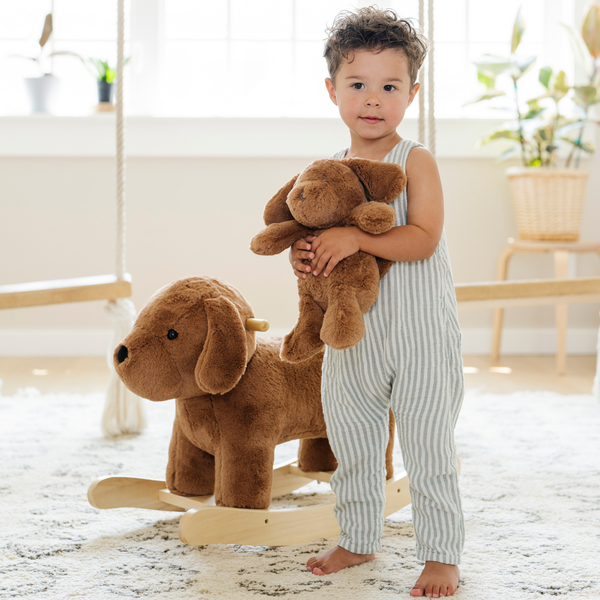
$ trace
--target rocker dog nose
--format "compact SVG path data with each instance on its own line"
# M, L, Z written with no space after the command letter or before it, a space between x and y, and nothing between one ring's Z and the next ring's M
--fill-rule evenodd
M119 363L122 363L128 356L128 351L126 347L122 345L119 349L117 353L117 359Z

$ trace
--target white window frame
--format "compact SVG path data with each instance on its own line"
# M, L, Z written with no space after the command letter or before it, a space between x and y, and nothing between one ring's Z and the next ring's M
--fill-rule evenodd
M141 68L130 73L130 104L137 115L127 117L127 155L134 157L305 157L310 158L326 156L349 144L348 132L339 118L250 118L154 117L156 104L160 99L155 83L161 79L163 0L131 0L132 27L131 32L132 54ZM115 148L114 115L103 115L68 117L44 115L0 117L0 157L112 157ZM477 140L494 128L502 124L506 119L457 118L437 120L437 156L441 158L493 158L499 155L499 144L477 148ZM401 136L412 139L417 139L417 119L405 119L400 128ZM573 0L574 13L578 18L582 14L587 0ZM546 12L548 22L552 21L553 6L557 10L561 0L546 0L551 8ZM552 57L555 47L547 40L547 56ZM592 138L600 137L590 132Z

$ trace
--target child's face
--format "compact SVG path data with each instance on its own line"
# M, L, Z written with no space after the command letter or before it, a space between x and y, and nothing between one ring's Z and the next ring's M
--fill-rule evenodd
M326 84L331 100L338 106L341 118L353 134L366 141L372 141L396 135L396 129L404 117L406 110L413 100L419 88L419 84L411 85L407 58L401 50L387 49L377 53L366 50L358 50L342 63L335 77L335 83L328 77Z

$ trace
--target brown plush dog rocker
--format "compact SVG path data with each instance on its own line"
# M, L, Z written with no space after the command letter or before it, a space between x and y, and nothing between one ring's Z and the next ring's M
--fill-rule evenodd
M280 253L307 235L319 235L324 229L339 226L356 226L368 233L379 234L391 229L395 222L395 211L385 204L393 201L406 185L406 176L399 165L364 159L351 158L318 160L312 163L301 173L288 182L267 204L264 213L264 221L267 227L251 241L251 251L261 255L272 255ZM321 350L324 343L336 349L346 349L357 343L364 335L363 315L377 299L380 280L393 264L360 251L340 261L328 278L311 276L298 281L299 301L299 318L294 328L284 339L281 355L284 360L294 362L305 360Z
M127 387L139 396L156 401L178 398L167 470L167 486L171 492L192 496L215 495L216 504L231 507L266 509L270 503L275 445L300 438L298 465L304 471L330 471L336 468L336 462L328 444L320 399L321 353L298 365L283 362L279 356L280 338L255 339L255 333L245 329L246 320L253 317L252 308L237 290L222 280L204 277L179 280L159 290L142 309L131 332L114 351L114 363L117 372ZM391 457L393 434L392 428L387 460L388 477L392 476Z

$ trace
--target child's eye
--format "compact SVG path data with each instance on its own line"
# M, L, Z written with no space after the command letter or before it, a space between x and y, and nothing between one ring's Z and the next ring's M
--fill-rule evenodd
M388 92L395 90L397 88L393 85L390 84L386 85L385 84L384 89L387 93Z
M363 89L365 88L364 84L360 83L355 83L351 85L353 88L358 90Z

